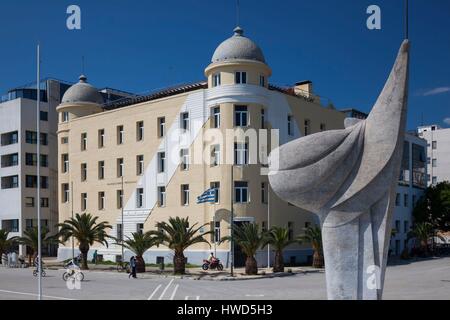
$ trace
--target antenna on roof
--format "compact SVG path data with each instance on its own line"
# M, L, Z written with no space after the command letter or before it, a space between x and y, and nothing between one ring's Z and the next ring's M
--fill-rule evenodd
M236 26L240 26L240 0L236 0Z
M82 73L80 73L84 75L85 73L85 58L83 54L82 59Z

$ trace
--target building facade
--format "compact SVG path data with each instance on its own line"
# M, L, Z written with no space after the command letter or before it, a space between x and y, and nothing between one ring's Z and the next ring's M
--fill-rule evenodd
M0 200L1 205L0 212L1 228L10 232L10 237L17 236L23 236L23 232L28 228L37 226L37 206L41 207L41 219L42 225L47 227L53 235L56 231L55 226L58 222L57 175L58 165L56 160L58 144L56 134L58 124L56 108L59 104L62 96L70 85L53 79L42 81L40 88L40 127L41 135L37 138L37 94L36 85L11 90L2 97L0 105L0 131L1 139L0 152L1 160L0 175L1 179ZM40 158L41 190L40 199L37 199L37 142L40 138L41 146ZM56 254L56 248L47 247L43 248L44 254ZM19 246L19 254L26 254L26 248Z
M172 88L141 97L126 99L119 102L102 105L96 89L88 84L85 78L68 90L58 108L59 220L64 221L74 213L88 212L113 225L112 236L119 238L130 236L134 232L154 230L157 222L167 221L169 217L188 217L191 225L198 223L203 232L214 230L217 236L208 238L212 245L197 244L185 252L188 262L198 264L212 251L228 266L230 261L230 243L219 244L219 239L230 233L230 216L233 209L235 225L248 222L257 223L262 230L274 225L289 227L292 239L309 225L318 223L315 216L280 200L270 189L267 176L267 155L272 148L305 135L325 130L343 128L344 114L324 105L320 97L314 94L311 81L300 82L291 88L281 88L268 84L272 72L264 57L262 50L252 41L243 35L243 29L235 28L233 36L219 45L205 71L206 81ZM292 263L305 262L312 257L312 251L308 246L292 245L285 251L285 260ZM108 248L96 245L92 249L109 261L121 259L121 247L111 242ZM166 247L151 248L145 255L146 263L154 263L162 258L170 262L173 254ZM197 203L196 199L207 189L217 190L214 203ZM69 243L58 248L59 259L67 259L72 255ZM243 253L235 246L235 266L244 264ZM256 257L260 265L267 264L267 250L261 250Z
M431 125L429 126L422 126L418 128L418 132L419 136L427 141L428 159L427 158L428 174L428 185L435 185L438 183L446 181L450 181L450 128L442 128L437 125Z

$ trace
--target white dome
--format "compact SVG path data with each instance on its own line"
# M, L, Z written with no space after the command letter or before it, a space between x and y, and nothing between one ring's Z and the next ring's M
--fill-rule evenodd
M79 78L79 82L69 88L65 93L63 97L61 102L62 104L79 103L88 103L103 104L104 102L103 98L96 88L91 85L87 83L87 79L83 74Z
M248 38L243 35L244 31L240 27L234 28L234 35L220 44L215 51L212 58L212 62L222 62L231 60L240 59L253 60L265 63L265 59L262 51L257 44Z

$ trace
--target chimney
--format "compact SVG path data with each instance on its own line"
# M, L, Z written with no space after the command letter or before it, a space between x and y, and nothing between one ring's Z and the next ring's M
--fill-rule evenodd
M303 96L308 98L313 96L313 85L312 81L306 80L304 81L302 81L295 83L294 89L294 93L298 96Z

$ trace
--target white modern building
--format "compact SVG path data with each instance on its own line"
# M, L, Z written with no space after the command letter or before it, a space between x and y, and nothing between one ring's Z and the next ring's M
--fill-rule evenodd
M441 182L450 181L450 128L442 128L437 125L430 125L428 126L422 126L418 128L418 132L419 136L427 141L427 151L428 156L427 160L428 168L428 185L434 185Z
M10 236L22 236L24 231L28 228L37 226L37 206L41 206L41 222L43 226L47 226L52 233L56 230L55 226L58 222L57 185L57 141L56 132L58 120L56 111L56 107L60 102L61 97L70 85L53 79L43 80L40 86L40 137L37 137L37 95L36 84L13 89L1 97L0 110L0 155L1 159L0 174L1 183L0 194L0 218L1 228L10 232ZM40 138L41 190L40 199L37 199L37 142ZM56 248L43 248L44 254L56 254ZM21 246L19 250L19 254L26 254L26 249Z

